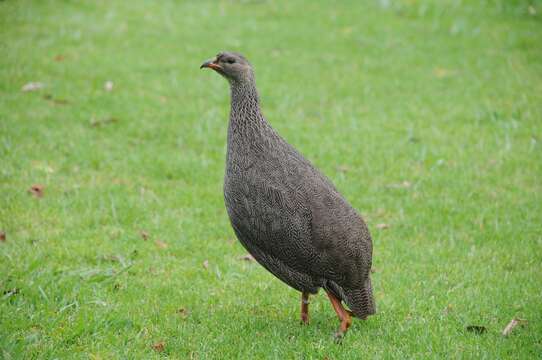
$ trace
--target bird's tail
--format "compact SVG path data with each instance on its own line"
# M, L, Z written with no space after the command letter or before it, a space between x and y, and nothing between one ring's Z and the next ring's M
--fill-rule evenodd
M376 313L376 309L375 304L371 283L371 279L368 277L364 284L363 288L359 289L345 289L345 301L348 306L352 312L354 316L359 318L364 319L368 316Z

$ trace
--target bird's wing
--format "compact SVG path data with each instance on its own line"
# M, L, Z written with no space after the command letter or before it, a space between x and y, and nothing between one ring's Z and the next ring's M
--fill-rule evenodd
M241 243L251 252L260 252L294 269L307 272L318 254L311 242L312 220L311 212L303 195L296 186L291 186L283 182L277 185L272 176L263 177L257 169L251 176L246 176L242 182L226 193L226 200L229 204L228 209L232 225Z

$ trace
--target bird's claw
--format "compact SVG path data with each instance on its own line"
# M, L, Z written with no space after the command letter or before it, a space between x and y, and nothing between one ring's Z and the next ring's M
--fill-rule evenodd
M335 343L340 344L341 344L343 339L345 335L345 333L339 330L333 336Z

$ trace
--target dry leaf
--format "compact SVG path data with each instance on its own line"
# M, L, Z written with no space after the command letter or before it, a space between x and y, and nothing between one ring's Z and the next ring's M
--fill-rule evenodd
M113 81L109 80L105 82L104 86L104 90L109 92L113 90L114 86L114 85Z
M100 119L95 119L97 118L92 117L90 121L90 125L93 127L98 127L102 125L106 125L112 123L114 123L118 121L118 118L112 117Z
M40 82L30 82L26 84L20 89L24 92L30 92L39 90L43 88L44 86L44 84Z
M184 308L180 308L175 312L178 314L183 318L184 318L188 317L189 313L190 312L186 309Z
M104 255L98 258L102 259L100 260L112 262L124 263L124 261L122 257L118 255Z
M152 345L153 350L157 351L158 352L163 352L165 349L165 343L164 341L160 341Z
M254 261L255 259L251 254L247 254L238 258L240 260L250 261Z
M0 242L5 242L6 240L6 233L4 231L0 231Z
M345 173L349 171L350 171L350 167L346 165L341 165L337 166L337 171L342 172L340 173Z
M38 198L39 198L43 197L44 189L44 185L40 184L33 184L28 191L30 193L34 196Z
M54 59L55 61L60 62L65 60L65 57L63 55L59 54L55 56Z
M475 325L468 325L466 328L467 331L472 332L479 334L485 333L487 330L485 326Z
M209 264L208 260L205 260L202 264L205 269L208 269L209 265Z
M43 94L43 99L50 101L55 104L58 105L66 105L70 102L68 100L62 99L58 99L54 98L51 94L45 94L44 96Z
M394 184L390 184L386 186L389 188L397 188L395 189L404 188L410 188L412 184L411 183L411 182L405 180L400 183Z
M159 239L156 239L155 242L156 246L162 249L166 249L168 246L168 244L164 242Z
M149 235L146 231L142 230L140 232L140 237L141 235L142 239L146 241L147 239L148 241Z
M388 229L390 226L389 225L384 223L379 223L381 224L378 224L377 223L376 228L381 230L385 229Z
M523 319L513 318L503 330L502 334L503 336L507 336L519 325L524 325L527 321Z

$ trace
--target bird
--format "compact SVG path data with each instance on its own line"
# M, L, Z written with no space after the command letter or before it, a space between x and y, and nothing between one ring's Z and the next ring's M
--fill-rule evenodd
M301 293L301 324L309 324L309 297L324 289L340 322L338 329L333 335L340 342L352 324L352 317L364 319L376 313L371 278L372 255L373 247L370 232L364 220L340 193L329 179L276 131L262 114L253 68L249 61L240 53L224 51L200 65L200 69L211 69L229 81L231 103L227 136L226 162L223 189L225 205L233 231L244 248L267 270L280 280Z

